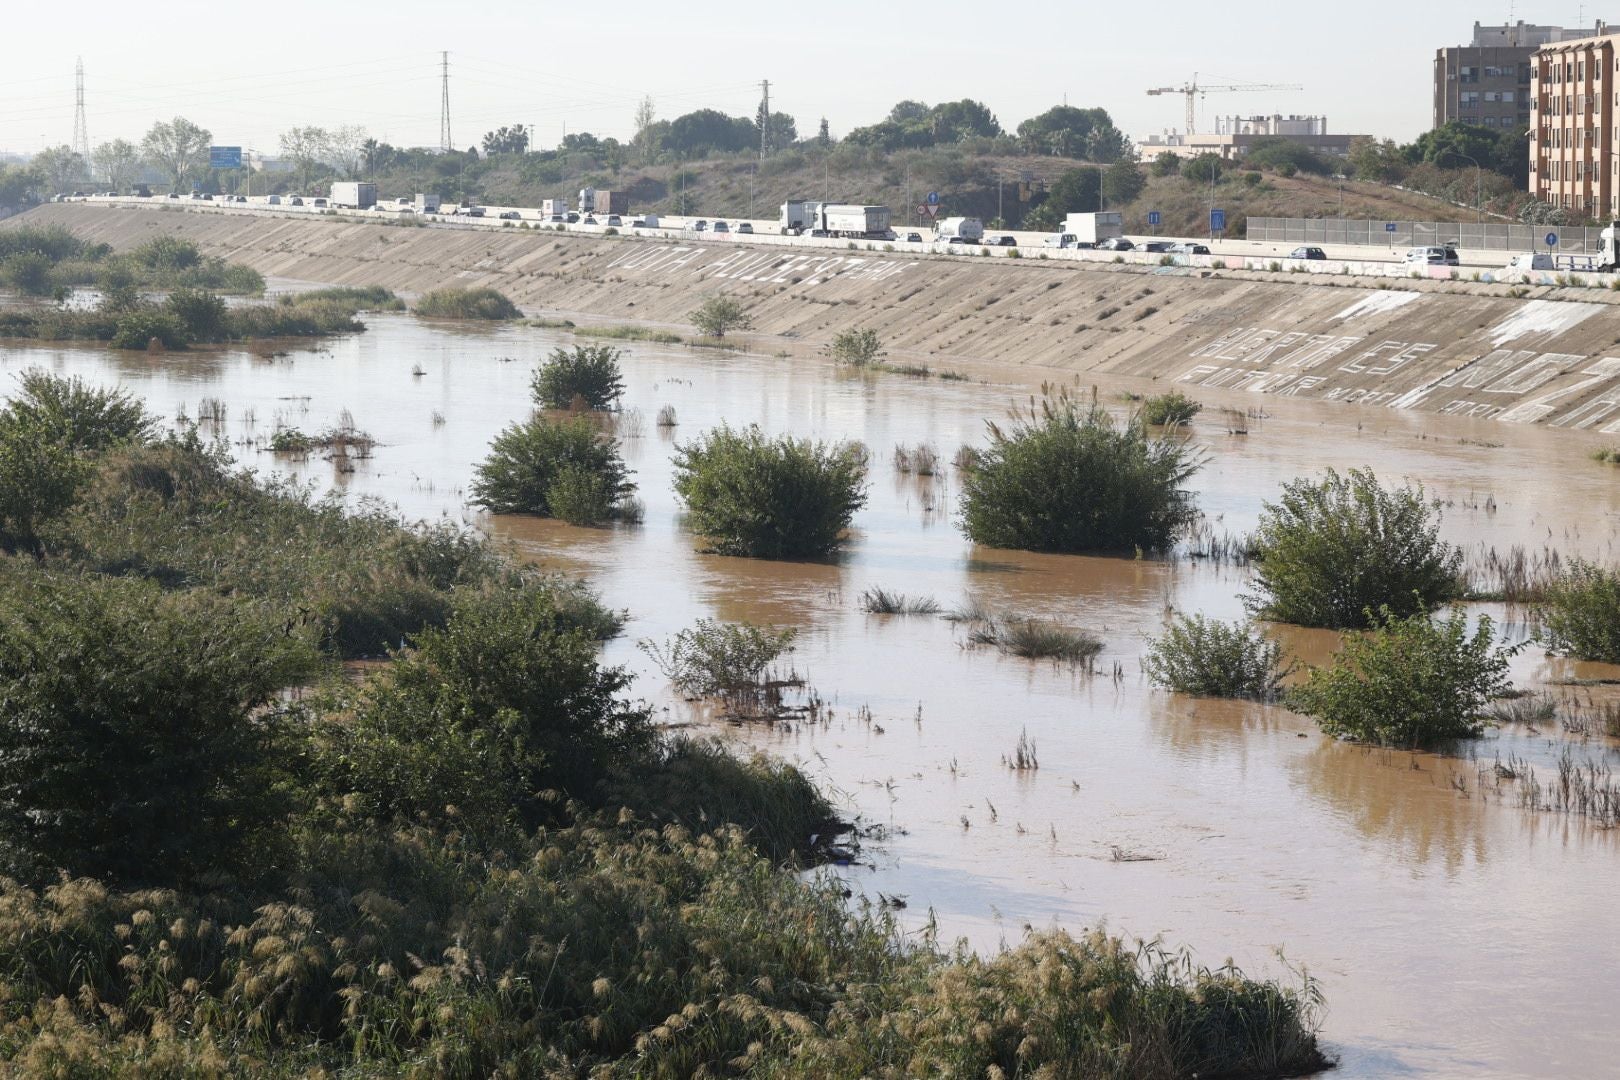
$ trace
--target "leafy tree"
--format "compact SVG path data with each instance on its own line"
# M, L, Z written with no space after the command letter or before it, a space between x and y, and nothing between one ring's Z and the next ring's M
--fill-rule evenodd
M752 318L737 299L729 296L715 296L706 301L698 308L689 314L688 319L701 333L716 339L723 339L726 333L733 330L750 330L753 326Z
M878 362L884 354L880 337L871 329L849 329L836 334L826 352L837 362L859 367L866 367Z
M325 129L313 126L292 128L282 133L279 140L281 153L293 166L298 175L300 188L309 189L314 171L329 153L330 137Z
M1451 121L1422 135L1402 149L1408 162L1433 164L1445 167L1473 167L1475 160L1486 170L1495 170L1498 164L1497 154L1500 132L1496 129L1459 121Z
M87 178L86 160L65 144L42 151L35 156L32 163L44 178L47 185L56 191L72 190L73 186Z
M1287 175L1300 172L1316 175L1326 175L1334 171L1334 166L1301 142L1280 136L1266 136L1255 140L1243 159L1245 165L1257 168L1269 168Z
M555 348L547 359L534 373L531 380L532 397L539 408L564 409L572 407L577 399L590 409L599 410L611 409L625 391L619 362L621 351L608 345L576 346L572 349Z
M1101 171L1091 166L1066 170L1051 186L1044 198L1025 222L1027 228L1055 229L1067 214L1095 212L1101 207Z
M10 423L0 424L0 547L9 553L26 553L42 558L46 552L41 533L44 526L70 509L81 486L89 476L87 465L66 446L40 437L26 428Z
M654 99L649 95L645 95L637 106L634 119L635 125L634 143L644 162L651 161L658 147L658 132L656 128L656 111Z
M686 506L691 530L710 540L720 554L770 558L822 557L833 551L866 498L864 459L849 449L782 436L769 440L756 425L737 432L724 425L690 444L677 446L674 454L675 490Z
M1265 503L1254 541L1260 552L1254 581L1258 593L1247 600L1256 613L1278 621L1336 629L1364 627L1384 609L1401 618L1426 611L1458 595L1462 558L1460 550L1439 538L1439 504L1425 500L1422 486L1384 490L1371 470L1353 469L1343 476L1330 468L1320 482L1302 478L1285 484L1279 501Z
M1156 156L1151 166L1152 175L1157 178L1180 175L1182 167L1182 158L1173 151L1163 151Z
M110 189L121 192L130 186L138 174L140 163L140 150L132 143L122 138L98 145L91 155L94 168L98 176L105 178Z
M1196 184L1205 185L1218 180L1228 172L1227 165L1217 153L1205 152L1195 156L1183 164L1181 168L1182 177Z
M1097 405L1081 406L1065 389L1047 389L1040 403L1016 412L1008 429L988 422L991 445L982 452L975 468L963 477L961 529L971 541L995 547L1061 552L1160 550L1172 544L1197 511L1184 483L1197 471L1200 462L1183 439L1150 436L1139 422L1119 424Z
M1544 598L1534 608L1540 639L1553 651L1566 654L1581 660L1620 663L1620 572L1576 559L1546 587Z
M223 299L213 293L181 287L171 293L164 303L165 308L183 323L189 340L202 342L219 341L227 337L227 308Z
M142 152L148 161L171 176L174 189L180 189L194 170L206 164L208 151L212 138L211 132L182 117L175 117L171 122L155 122L142 141Z
M60 446L75 454L98 454L122 445L143 443L154 437L159 423L138 399L123 389L95 387L80 378L58 376L37 367L21 373L18 392L0 413L0 430L16 428L27 433L30 438Z
M1117 207L1134 202L1144 190L1147 181L1138 165L1134 161L1119 160L1103 171L1101 183L1102 195L1110 205Z
M1347 164L1355 178L1383 183L1397 183L1406 175L1408 163L1400 148L1392 140L1386 139L1381 141L1369 136L1358 136L1351 140Z
M493 512L559 516L553 502L555 495L578 498L582 474L600 484L601 504L611 517L635 489L620 455L617 441L601 432L588 416L557 418L537 416L506 428L495 438L488 458L478 466L472 486L473 501ZM574 520L573 524L592 524L590 520Z
M1125 156L1129 143L1114 125L1109 112L1100 108L1084 109L1060 104L1021 123L1017 130L1018 137L1029 152L1067 157L1077 157L1104 163L1116 161Z
M886 119L889 123L904 124L922 121L928 118L930 111L929 106L922 102L908 99L897 103L890 111Z
M992 112L983 103L970 99L963 99L959 101L936 104L929 112L927 121L931 128L935 143L955 143L973 137L994 137L1002 134L1001 126Z
M1316 718L1323 731L1336 737L1407 749L1428 748L1448 740L1477 736L1483 728L1486 705L1509 690L1507 671L1510 657L1524 647L1496 648L1492 619L1482 615L1472 635L1468 630L1468 616L1457 607L1442 621L1435 621L1425 610L1403 617L1386 606L1368 614L1369 632L1349 635L1330 667L1313 669L1307 682L1289 695L1289 707Z
M31 166L23 167L0 164L0 208L19 210L29 207L43 199L41 189L46 183L38 169Z
M823 116L820 121L816 138L817 145L823 148L831 147L832 143L829 126L827 118Z
M766 122L766 144L769 149L774 150L792 146L798 139L795 119L788 114L773 111ZM763 118L763 103L756 115L754 122L756 144L758 141L758 134Z
M0 729L0 840L8 873L46 881L57 871L134 883L175 883L246 866L250 860L262 869L276 865L276 741L283 711L276 694L311 671L314 650L255 604L202 591L168 595L143 579L11 573L0 580L0 699L7 703Z
M485 134L482 140L482 146L484 154L521 154L527 151L529 140L528 130L525 125L517 124L501 127Z
M668 138L668 147L684 158L700 157L712 153L730 153L749 149L757 145L758 133L752 120L732 117L713 109L702 109L678 117L671 121Z
M346 125L330 131L321 149L322 159L339 173L353 180L361 177L366 158L366 145L371 141L365 128L357 125Z

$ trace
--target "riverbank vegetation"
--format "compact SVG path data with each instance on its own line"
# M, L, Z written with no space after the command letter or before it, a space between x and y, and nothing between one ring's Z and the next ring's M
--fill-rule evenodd
M1542 598L1535 608L1541 638L1551 650L1582 660L1620 663L1620 572L1584 561L1575 561L1545 585Z
M1337 629L1360 628L1388 621L1378 614L1384 607L1400 618L1427 611L1462 594L1462 551L1439 538L1439 507L1425 498L1421 487L1383 488L1370 469L1353 469L1343 476L1330 468L1320 480L1302 478L1286 483L1279 501L1265 503L1252 542L1258 553L1250 608L1265 618L1307 626Z
M1281 645L1264 637L1255 627L1243 622L1227 623L1198 614L1177 616L1163 636L1149 642L1141 663L1152 684L1161 688L1197 696L1275 700L1281 693L1281 683L1292 668L1283 661Z
M755 425L738 431L724 425L674 449L675 490L686 506L689 528L709 541L717 553L765 558L810 558L827 556L838 547L855 513L866 501L866 464L864 455L848 446L835 446L782 436L770 439Z
M572 524L588 525L627 515L635 504L631 497L635 489L619 451L619 443L587 415L553 416L538 414L505 428L492 443L489 456L477 468L472 487L472 501L492 512L529 514L560 518Z
M492 321L502 321L521 317L521 311L510 299L495 289L484 287L475 288L447 287L422 294L412 309L417 316L429 318Z
M76 287L93 286L105 293L126 289L203 289L220 293L260 296L266 287L262 276L250 268L203 255L192 241L161 235L119 254L106 244L90 244L62 226L24 226L0 231L0 284L31 296L48 296Z
M1162 550L1172 545L1196 516L1191 494L1184 486L1201 465L1195 451L1180 438L1150 435L1138 419L1118 423L1096 404L1081 404L1064 388L1043 387L1042 399L1016 411L1006 427L989 422L990 443L961 476L962 530L973 542L997 547L1059 552Z
M604 410L613 408L624 393L619 350L609 346L576 346L571 349L555 348L531 377L531 393L537 407L545 409L577 409Z
M0 804L0 1060L25 1075L684 1076L707 1074L878 1076L1047 1069L1051 1074L1292 1076L1325 1065L1314 1036L1321 1005L1315 983L1259 981L1105 935L1048 933L982 959L902 932L879 909L851 905L839 879L802 873L845 829L831 804L799 770L659 729L623 670L602 664L596 645L621 623L583 586L516 566L475 535L450 526L408 527L380 508L351 513L298 487L241 474L189 433L163 434L136 400L36 373L0 417L0 493L7 549L0 557L0 757L14 765ZM677 667L699 688L762 672L792 640L788 630L698 637ZM339 659L392 649L361 677ZM13 512L30 506L26 539ZM17 451L44 447L19 470Z

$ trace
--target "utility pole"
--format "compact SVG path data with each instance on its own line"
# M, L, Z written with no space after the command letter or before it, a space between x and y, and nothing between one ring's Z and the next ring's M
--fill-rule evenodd
M767 156L769 147L768 134L771 115L769 101L769 80L762 80L762 89L763 93L760 154L761 161Z
M448 68L448 52L444 50L441 54L442 78L441 113L441 131L440 135L441 151L448 152L453 148L450 113L450 98Z
M84 91L84 67L81 56L76 62L76 101L73 143L73 151L80 156L88 173L90 151L87 130Z

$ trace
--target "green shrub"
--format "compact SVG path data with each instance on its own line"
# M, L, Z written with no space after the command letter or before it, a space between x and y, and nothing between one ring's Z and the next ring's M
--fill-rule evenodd
M723 339L727 332L734 330L750 330L753 325L752 318L735 298L728 296L715 296L706 301L698 308L689 314L688 319L700 333L716 339Z
M473 501L493 512L560 516L550 502L554 484L568 471L563 487L571 513L578 513L583 505L579 500L581 477L596 477L608 508L618 508L635 489L620 456L618 442L601 431L588 416L553 418L538 416L506 428L494 439L489 457L478 466L472 486Z
M41 534L46 525L65 514L72 506L81 486L88 476L87 465L66 446L40 437L33 431L8 423L0 426L0 547L9 553L25 552L43 558L46 548Z
M1163 636L1150 642L1142 660L1143 668L1154 685L1180 693L1211 697L1272 700L1281 693L1281 681L1291 670L1283 665L1281 646L1263 637L1251 626L1242 622L1227 623L1200 615L1178 616Z
M55 284L51 274L53 262L47 255L36 251L19 251L0 260L0 284L5 284L26 295L41 296L51 294Z
M1544 597L1535 609L1540 638L1551 650L1583 660L1620 663L1620 572L1576 559L1547 586Z
M274 432L269 444L270 450L274 453L297 454L309 454L316 444L311 437L294 428L283 428Z
M1178 390L1146 398L1142 403L1140 413L1141 420L1150 426L1182 426L1190 423L1203 407L1201 403L1187 397Z
M677 446L674 453L675 490L687 508L690 528L708 539L719 553L768 558L819 557L836 549L855 512L866 502L865 463L847 448L782 436L770 440L755 425L737 432L724 425L689 444Z
M154 340L167 349L183 349L188 342L186 327L180 318L170 312L149 308L126 311L118 317L110 342L111 347L119 349L146 350Z
M1331 666L1312 670L1308 681L1289 694L1289 707L1316 718L1321 729L1329 735L1387 746L1417 749L1479 734L1485 723L1488 703L1508 690L1508 659L1523 646L1496 648L1493 622L1485 615L1471 636L1464 611L1454 608L1446 619L1437 622L1426 612L1403 616L1386 606L1374 613L1371 630L1348 636Z
M58 376L36 367L20 374L19 391L0 413L0 427L20 426L34 437L59 444L76 453L99 453L120 445L147 441L156 433L157 421L138 399L125 390L94 387L78 377Z
M127 255L127 260L137 266L151 270L166 271L179 271L196 267L202 263L202 255L194 242L171 236L159 235L130 250Z
M1253 541L1259 554L1255 577L1256 594L1248 599L1252 611L1266 618L1303 625L1340 629L1367 626L1374 612L1385 606L1404 618L1460 595L1461 551L1439 539L1438 504L1425 501L1421 486L1384 490L1371 470L1351 470L1344 477L1329 468L1321 482L1302 478L1285 484L1280 501L1264 505Z
M559 469L547 489L547 503L551 515L570 524L582 526L597 524L613 517L616 503L609 481L601 474L579 465L569 464Z
M658 667L680 692L694 698L719 697L757 690L770 666L791 647L797 633L792 628L774 629L746 623L723 623L705 617L661 645L646 638L637 645Z
M6 722L0 726L0 759L8 763L6 784L0 791L0 836L7 873L38 881L58 871L131 882L175 882L228 871L248 858L273 866L273 745L279 723L274 694L309 670L313 654L303 636L285 634L279 619L253 605L198 593L174 597L138 581L12 572L0 579L0 699L6 702Z
M217 341L224 335L226 327L227 309L223 300L214 294L182 287L171 293L163 305L165 310L176 317L184 327L186 338L191 341Z
M562 807L545 792L594 801L612 765L647 751L652 737L648 711L621 698L632 679L624 670L599 666L595 638L546 587L466 595L458 599L447 625L414 634L411 650L394 655L388 666L342 703L345 720L325 726L318 755L325 788L358 801L367 815L381 822L452 821L497 831L517 822L529 826L556 820Z
M496 290L487 287L473 288L448 287L426 293L418 299L414 311L419 317L497 321L521 317L521 311L512 301Z
M996 547L1065 552L1163 549L1173 543L1195 514L1190 494L1182 487L1200 466L1193 452L1182 440L1150 437L1140 423L1117 424L1097 405L1082 407L1064 390L1046 390L1041 403L1015 413L1008 430L989 423L991 442L972 470L962 474L962 530L973 542Z
M868 329L858 330L851 329L842 331L835 336L825 352L837 362L857 367L866 367L879 362L884 354L881 340L875 331Z
M283 306L291 306L331 301L349 306L356 310L389 311L402 311L406 309L405 302L391 290L381 286L346 286L323 288L279 295L277 302Z
M17 254L30 253L44 255L52 264L84 255L86 251L86 244L68 229L62 225L38 226L25 225L0 231L0 261Z
M603 410L612 408L625 391L619 361L621 354L618 349L604 345L554 349L547 360L534 372L531 381L531 393L537 406L550 409L572 408L578 398L588 409Z

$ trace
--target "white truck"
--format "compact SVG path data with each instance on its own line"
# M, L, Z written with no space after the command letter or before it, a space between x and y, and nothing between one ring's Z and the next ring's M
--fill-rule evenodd
M939 221L936 227L936 240L945 242L978 243L984 237L984 227L981 219L974 217L951 217Z
M1105 240L1124 236L1122 215L1118 212L1068 213L1058 235L1073 235L1075 247L1093 247Z
M543 199L540 205L541 216L552 220L565 219L570 210L567 199Z
M893 239L890 228L891 214L889 207L852 204L829 204L817 204L808 232L813 236L858 239Z
M791 201L781 204L779 222L781 235L798 235L813 228L817 212L821 204L813 201Z
M332 182L329 199L333 207L349 209L369 209L377 203L377 185L372 182Z
M1620 229L1620 222L1612 222L1600 232L1600 253L1598 259L1598 266L1601 271L1608 272L1620 269L1620 236L1616 236Z
M442 201L440 196L436 194L416 193L413 204L417 213L437 213L441 210Z

